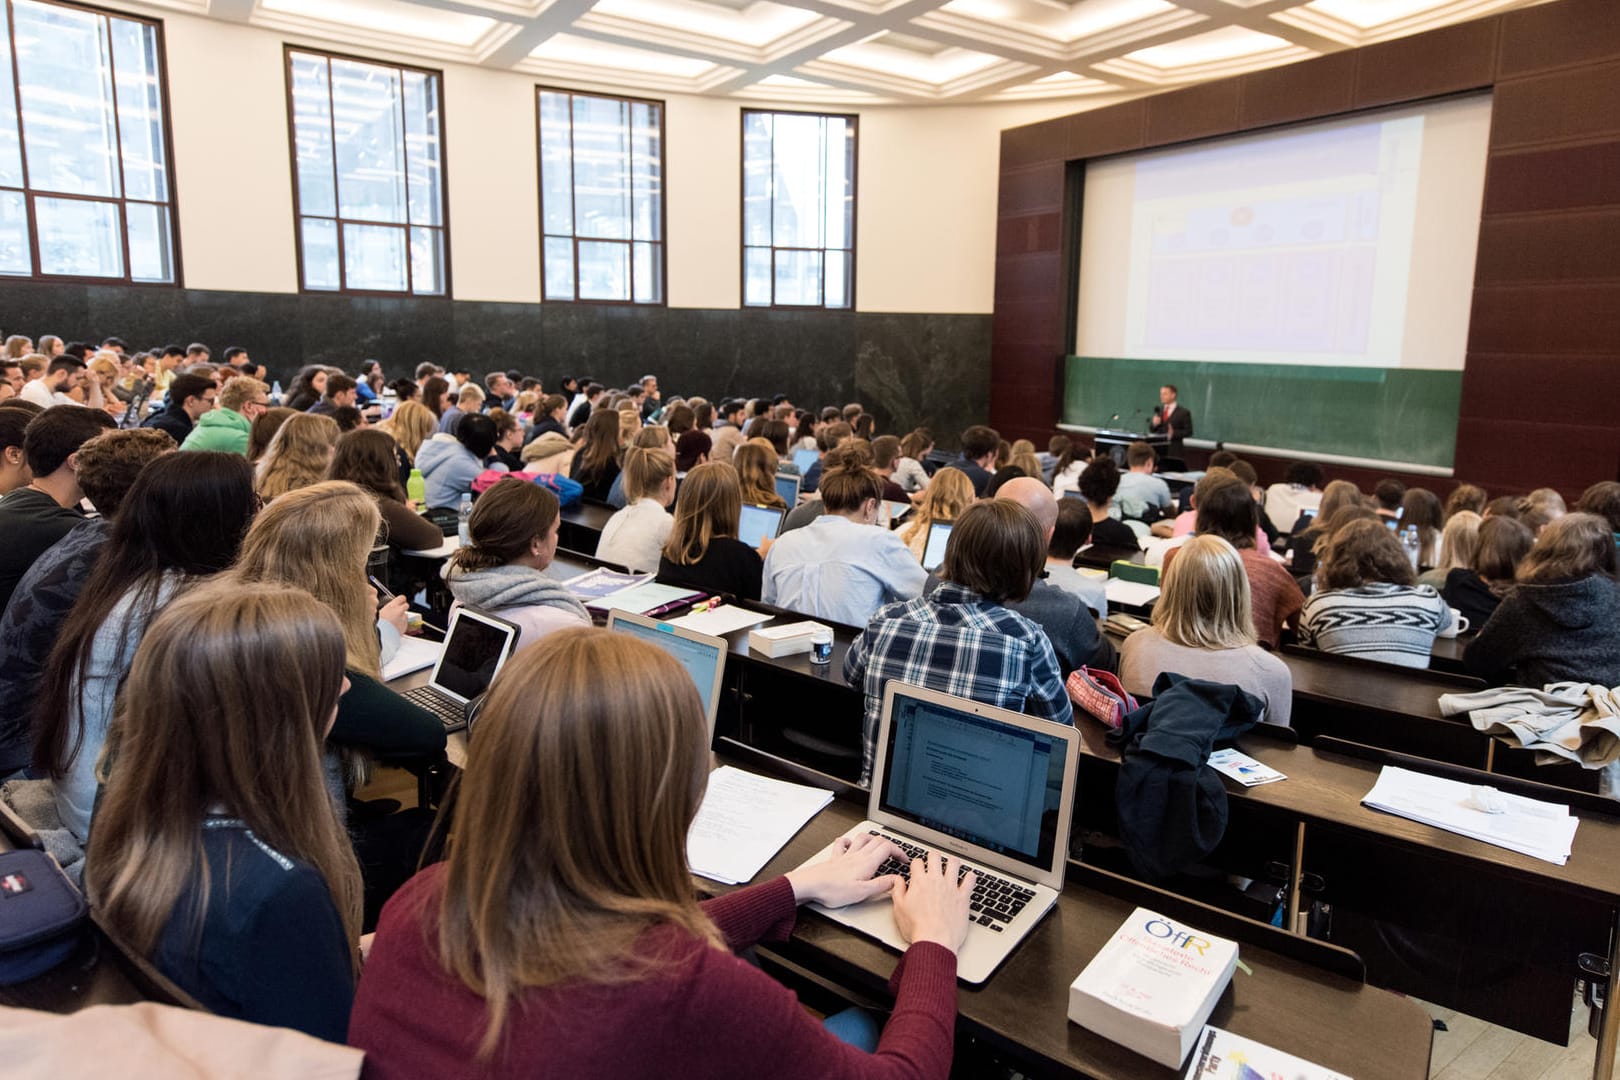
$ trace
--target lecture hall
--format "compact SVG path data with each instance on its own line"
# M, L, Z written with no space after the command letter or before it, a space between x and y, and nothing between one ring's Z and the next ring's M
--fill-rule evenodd
M1620 412L1606 401L1620 357L1620 0L0 0L0 1063L5 1077L847 1077L1142 1080L1613 1080L1620 1055L1620 711Z

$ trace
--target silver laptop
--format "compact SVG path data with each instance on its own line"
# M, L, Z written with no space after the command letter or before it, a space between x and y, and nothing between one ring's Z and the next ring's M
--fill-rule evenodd
M402 696L438 716L450 733L467 727L467 706L480 697L515 650L520 633L519 628L506 620L459 605L453 610L444 645L427 684L405 692Z
M1076 729L892 680L885 691L868 819L846 834L850 838L874 832L893 840L909 856L903 866L886 864L877 872L909 874L909 858L935 849L950 856L953 867L978 873L967 937L958 957L958 977L969 984L983 983L1054 904L1063 885L1080 744ZM890 900L886 897L838 909L813 905L826 916L900 950L907 948L895 925ZM831 846L812 861L829 857Z
M616 608L610 613L607 628L640 638L668 652L690 675L698 690L705 711L709 734L709 744L712 748L725 659L728 649L728 642L722 638L694 631Z
M939 568L943 563L952 529L952 523L932 523L930 527L922 559L922 565L925 570L931 573Z

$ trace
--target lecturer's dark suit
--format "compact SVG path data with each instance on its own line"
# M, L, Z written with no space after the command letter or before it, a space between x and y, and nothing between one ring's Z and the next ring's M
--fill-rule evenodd
M1180 457L1183 451L1182 441L1193 435L1193 419L1191 413L1183 406L1177 403L1168 420L1168 433L1170 437L1169 450L1172 455ZM1156 433L1164 432L1165 428L1161 419L1165 406L1161 405L1155 406L1153 413L1154 425L1149 429Z

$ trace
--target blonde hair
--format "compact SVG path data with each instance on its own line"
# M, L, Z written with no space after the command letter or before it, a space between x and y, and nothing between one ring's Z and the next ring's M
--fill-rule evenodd
M632 447L647 449L672 448L673 444L667 427L659 425L650 425L642 428L635 436L632 442Z
M430 408L416 400L408 400L398 404L388 419L378 426L390 435L413 463L422 444L431 438L437 426L437 419Z
M247 376L237 376L227 380L218 393L218 403L220 407L238 412L258 394L269 394L269 388L260 380Z
M630 444L640 432L643 427L639 412L633 406L629 408L621 408L618 412L619 433L618 438L621 446Z
M486 399L485 391L474 383L469 382L460 388L457 398L457 408L463 408L470 405L474 406L481 405Z
M108 926L144 956L151 958L189 880L200 883L199 909L208 907L210 874L202 839L203 820L217 808L242 821L262 844L313 866L324 881L344 926L356 975L364 889L352 846L325 787L321 756L326 726L338 703L343 677L343 634L331 611L299 589L212 582L173 601L150 625L134 657L112 735L116 750L88 847L85 878L88 896ZM279 960L263 955L250 961L268 966Z
M742 502L752 504L787 509L787 503L775 490L775 478L779 457L766 439L750 439L738 445L733 452L732 463L738 475Z
M676 471L674 455L670 451L663 449L633 448L627 452L624 468L625 479L624 488L627 504L632 503L640 499L658 497L664 484L675 477Z
M267 501L321 480L325 475L340 432L336 422L330 417L300 412L288 418L272 438L256 468L255 490Z
M735 468L726 462L708 462L697 466L688 472L681 486L675 509L673 524L663 552L664 557L676 565L690 565L701 562L714 538L736 537L742 502L741 489Z
M945 523L954 521L976 498L972 480L961 470L949 466L938 470L933 477L921 502L911 520L901 531L899 538L909 546L918 536L926 536L931 525L936 522Z
M1152 624L1168 642L1186 647L1204 649L1229 649L1255 644L1250 586L1245 567L1236 548L1224 539L1209 533L1192 537L1178 551L1164 575L1161 594L1153 609Z
M671 925L718 951L725 943L693 895L684 841L707 785L706 716L694 685L668 653L635 638L581 627L553 633L515 655L492 684L462 778L438 907L437 947L443 968L486 1002L488 1017L478 1056L486 1061L500 1044L514 998L525 990L578 982L629 982L656 974L666 960L639 951L636 944L650 927Z
M1471 510L1459 510L1445 521L1436 569L1443 572L1458 568L1471 568L1476 560L1480 545L1479 530L1482 520L1479 514Z
M357 485L344 481L324 481L291 491L265 507L256 518L244 539L238 561L228 576L243 584L262 583L302 588L334 610L343 629L348 666L376 679L379 675L379 644L377 635L375 597L365 580L365 566L379 533L380 517L375 498Z

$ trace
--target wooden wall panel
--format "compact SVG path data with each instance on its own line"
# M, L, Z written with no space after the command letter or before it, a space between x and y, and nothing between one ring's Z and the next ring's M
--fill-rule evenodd
M1548 423L1563 423L1591 427L1620 427L1620 409L1614 409L1605 390L1620 381L1620 358L1609 356L1586 356L1530 355L1510 353L1474 354L1467 356L1467 378L1464 385L1461 414L1477 421L1493 420L1520 421L1532 416Z
M1225 79L1147 98L1146 142L1150 145L1162 145L1229 133L1238 129L1242 84L1240 79Z
M1566 69L1543 75L1498 83L1494 94L1490 145L1495 149L1620 134L1620 61Z
M1620 23L1613 0L1560 0L1551 3L1501 15L1504 30L1497 73L1498 78L1505 79L1564 66L1603 62L1620 56Z
M1620 139L1569 147L1493 154L1488 165L1483 211L1484 215L1593 208L1620 204Z
M1103 156L1137 149L1147 144L1145 138L1147 110L1146 99L1139 99L1112 107L1082 113L1048 122L1054 133L1061 136L1061 144L1049 143L1049 151L1056 149L1063 161Z
M1611 279L1620 273L1620 206L1550 215L1494 215L1482 221L1476 265L1476 285Z
M1620 282L1571 285L1519 285L1476 288L1470 323L1468 348L1470 352L1553 354L1569 353L1596 354L1612 353L1614 343L1620 340ZM1620 357L1616 357L1616 373L1620 376Z
M1313 119L1350 110L1353 106L1356 75L1356 54L1346 51L1245 75L1239 79L1241 101L1239 123L1247 129Z
M1499 19L1485 18L1355 50L1357 70L1354 104L1360 108L1411 101L1490 86L1494 80Z

